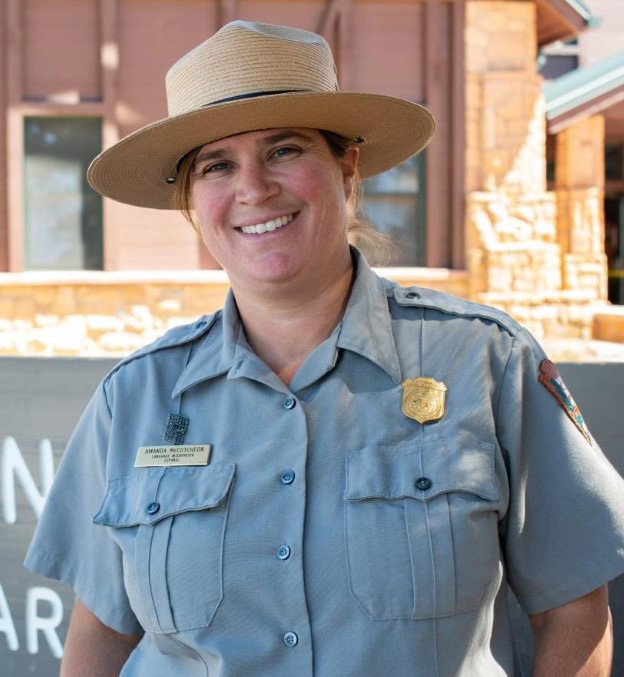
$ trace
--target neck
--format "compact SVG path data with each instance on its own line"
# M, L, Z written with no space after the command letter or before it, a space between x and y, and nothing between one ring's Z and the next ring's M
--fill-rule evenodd
M247 339L256 354L288 385L307 356L330 335L342 317L348 300L353 274L353 267L350 258L343 268L323 286L297 294L291 290L281 294L250 294L242 292L232 285L234 294Z

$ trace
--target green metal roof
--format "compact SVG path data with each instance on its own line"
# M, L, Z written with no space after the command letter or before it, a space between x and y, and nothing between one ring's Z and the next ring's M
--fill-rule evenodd
M591 12L585 3L581 0L565 0L578 14L582 16L584 20L588 22L592 20L593 16Z
M549 120L568 112L604 94L614 90L624 85L624 50L620 50L612 55L593 64L572 71L544 85L543 90L546 102L546 115Z

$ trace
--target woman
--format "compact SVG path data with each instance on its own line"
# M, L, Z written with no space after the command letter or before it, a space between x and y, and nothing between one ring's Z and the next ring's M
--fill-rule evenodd
M320 36L290 28L234 21L181 60L167 76L170 117L128 137L94 161L88 178L100 192L128 203L161 208L181 207L192 219L211 252L227 271L233 288L222 311L171 332L121 363L100 385L68 446L27 560L28 567L73 585L79 598L71 620L62 675L358 676L513 675L514 655L505 591L508 581L530 616L536 639L534 675L608 675L612 638L604 583L624 570L623 483L596 447L557 372L531 337L504 313L427 290L399 287L376 276L348 241L349 214L357 179L386 169L425 147L433 132L432 116L418 105L388 97L338 92L330 50Z

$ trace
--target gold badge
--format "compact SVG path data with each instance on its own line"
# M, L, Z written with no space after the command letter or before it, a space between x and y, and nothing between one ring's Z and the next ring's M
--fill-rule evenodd
M415 379L407 379L403 382L402 413L407 417L422 423L438 420L444 415L445 407L445 395L447 388L445 384L432 378L419 377Z

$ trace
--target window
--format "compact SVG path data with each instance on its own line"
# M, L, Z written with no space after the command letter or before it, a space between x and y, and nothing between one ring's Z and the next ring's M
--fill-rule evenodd
M547 158L546 163L546 178L549 191L552 190L556 179L556 163L555 158Z
M103 269L102 225L102 199L89 186L86 179L86 170L91 160L101 149L101 123L99 118L67 118L31 117L24 120L25 152L24 175L25 217L25 268L31 270L58 269L62 270Z
M619 144L607 143L605 146L605 177L607 181L620 181L623 177L623 144Z
M547 54L540 66L539 71L542 76L547 80L555 79L565 74L578 68L579 60L578 55L568 54Z
M400 266L426 266L426 233L424 188L425 166L425 153L420 154L387 171L363 181L363 198L361 208L362 216L380 231L389 236L398 249L397 257L390 263Z

